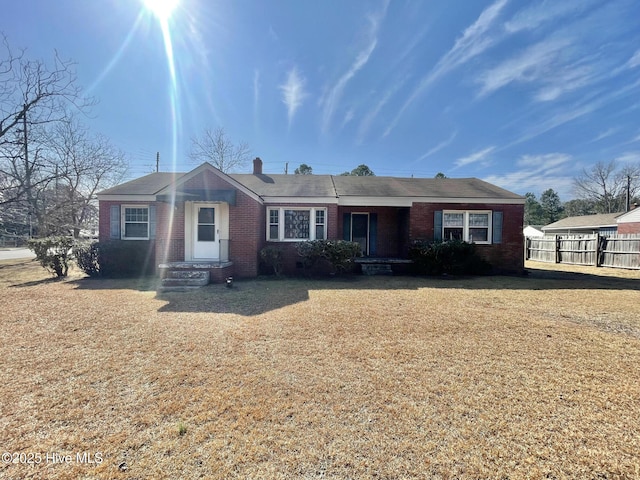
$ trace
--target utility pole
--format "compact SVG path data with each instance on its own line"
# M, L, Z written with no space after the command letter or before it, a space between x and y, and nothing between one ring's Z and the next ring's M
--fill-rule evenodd
M630 208L630 202L631 200L630 195L631 179L631 175L627 173L627 180L626 199L626 212L629 212Z
M285 165L285 175L288 174L288 162L286 162Z
M160 155L159 150L156 155L156 172L159 172L159 167Z

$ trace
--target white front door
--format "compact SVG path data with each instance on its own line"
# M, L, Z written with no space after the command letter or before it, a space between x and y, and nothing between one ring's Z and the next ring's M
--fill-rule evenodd
M193 227L194 225L193 238L193 259L210 260L219 259L219 250L220 246L219 237L219 230L217 214L218 212L215 205L199 204L194 204Z

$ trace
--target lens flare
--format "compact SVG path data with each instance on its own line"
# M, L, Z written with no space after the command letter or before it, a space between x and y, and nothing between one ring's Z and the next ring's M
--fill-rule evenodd
M179 3L179 0L142 0L145 8L152 12L158 19L161 22L165 22L169 19Z

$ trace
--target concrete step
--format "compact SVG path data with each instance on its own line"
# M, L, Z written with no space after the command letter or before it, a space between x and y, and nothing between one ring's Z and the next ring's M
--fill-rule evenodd
M368 264L362 264L362 273L365 275L394 275L390 264L372 264L366 263Z
M209 281L210 274L208 271L196 270L172 270L168 272L165 278L170 279L191 279L196 280L200 279Z
M210 273L207 271L188 270L172 271L174 270L166 272L166 277L162 279L161 285L159 289L164 292L169 291L184 291L199 288L208 285L210 281Z

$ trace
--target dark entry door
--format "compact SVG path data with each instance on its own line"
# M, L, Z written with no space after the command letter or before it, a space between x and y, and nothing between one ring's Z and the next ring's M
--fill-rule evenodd
M351 241L359 243L361 246L363 256L367 256L369 253L369 214L363 214L353 213L351 217L352 222L351 229L352 236Z

